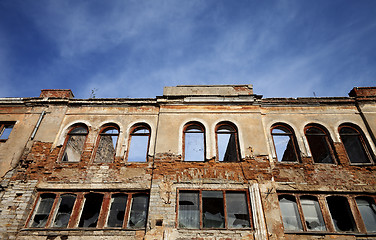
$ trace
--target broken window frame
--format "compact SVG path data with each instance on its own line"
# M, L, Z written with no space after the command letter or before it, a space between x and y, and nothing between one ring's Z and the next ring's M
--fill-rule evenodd
M338 130L340 137L342 143L346 153L348 159L350 164L353 165L370 165L374 164L374 158L369 144L360 128L352 124L343 124L339 126ZM357 136L358 141L359 141L362 148L363 154L364 152L366 159L367 157L368 162L355 162L351 161L351 159L349 155L348 150L343 140L344 136ZM341 133L341 132L344 128L348 128L354 131L353 133Z
M249 191L244 189L230 189L232 190L224 189L177 189L176 213L176 228L180 229L201 230L218 230L229 229L233 230L242 229L248 230L253 228L252 213L250 201ZM204 191L210 192L210 191L214 192L218 192L222 193L223 198L223 202L224 222L224 228L205 228L203 221L204 221L203 216L203 198L202 196ZM189 192L198 194L199 220L199 228L185 228L179 226L179 212L180 206L179 204L180 192ZM241 193L245 195L246 205L248 216L249 227L243 227L239 228L229 227L228 211L227 206L227 193Z
M146 228L146 226L148 215L148 208L150 199L149 192L145 191L118 192L98 191L89 191L79 192L74 191L68 192L39 192L30 214L26 222L25 227L26 228L38 230L45 229L57 230L62 229L90 229L94 230L99 229L114 229L137 230L142 230ZM85 204L87 194L99 194L103 195L102 203L101 204L99 214L96 221L97 221L96 227L79 227ZM107 225L110 213L112 201L111 200L113 196L117 196L121 194L126 195L128 200L127 200L122 227L111 227ZM127 226L132 212L132 204L134 196L145 196L147 197L146 215L144 220L145 226L136 228ZM71 195L76 197L72 209L68 223L66 227L54 227L54 222L59 212L59 208L61 196ZM50 209L46 222L43 227L32 227L33 222L43 198L43 196L54 196L52 207Z
M9 139L10 135L13 130L15 123L16 122L0 122L0 142L5 142ZM9 133L6 134L8 135L4 135L4 132L6 132L8 128L9 130L10 128Z
M304 129L304 131L306 138L311 154L312 159L315 164L336 164L336 160L334 148L332 141L328 132L325 128L317 124L308 124ZM326 150L328 151L331 162L315 162L318 160L314 158L315 153L312 149L309 138L309 136L323 136L324 138L324 142ZM317 129L322 133L308 133L309 129L314 129L312 128Z
M358 196L356 197L355 198L355 202L361 218L364 225L364 230L369 233L376 233L376 224L371 227L375 228L375 230L373 231L368 229L368 227L365 221L364 220L365 217L359 206L361 204L357 201L360 200L362 200L367 202L369 205L373 205L368 208L372 208L373 214L376 215L376 197L366 196ZM375 216L374 217L375 219Z
M358 206L356 202L357 198L365 199L366 198L373 201L374 204L376 201L376 195L352 194L340 194L332 193L334 194L326 193L322 194L306 192L297 193L291 192L278 192L278 199L281 196L290 196L290 198L294 198L296 202L299 214L299 217L303 228L301 231L297 231L285 230L285 233L300 233L302 232L314 234L319 233L333 233L348 234L346 233L357 234L361 233L363 234L372 233L376 232L367 232L365 224L363 220ZM329 206L327 200L328 197L343 197L347 202L349 206L349 210L354 221L354 231L337 231L334 221L330 212ZM323 220L324 225L326 230L315 231L313 230L309 230L305 221L305 217L303 213L303 209L301 203L301 198L308 198L317 199L318 205L320 209ZM282 213L281 215L281 221L282 219Z
M272 138L276 162L281 163L299 163L300 161L300 157L298 149L299 149L296 138L295 134L292 128L286 124L279 123L272 125L270 132ZM280 159L278 157L277 151L275 137L273 136L287 136L289 137L289 141L291 141L293 150L294 152L295 160L291 161ZM286 133L280 133L272 132L276 129L278 129L285 132Z
M149 158L149 151L151 135L151 129L149 125L142 123L141 124L137 124L132 127L129 135L128 144L128 149L126 155L126 162L131 163L144 163L149 161L148 156ZM145 160L139 161L130 160L130 155L129 155L132 151L134 149L131 149L132 143L132 137L136 137L139 136L144 136L148 137L145 155ZM137 133L137 131L145 129L149 132L145 133Z
M217 125L215 129L216 147L216 157L217 161L222 162L239 162L241 158L240 155L240 151L238 133L236 126L234 126L234 124L227 122L222 122L218 124ZM230 135L229 139L229 143L231 141L231 137L234 136L235 148L236 154L235 152L236 157L235 161L225 161L225 158L224 159L220 159L220 155L219 136L217 135L226 135L224 134L228 134ZM225 148L224 155L225 156L229 145L228 143L226 150ZM221 130L229 130L225 132L221 132Z
M112 124L108 124L102 128L98 135L98 137L94 152L93 161L95 163L112 163L116 155L116 151L118 144L119 140L120 128L116 125ZM117 137L116 142L114 148L114 154L112 159L110 160L112 161L96 161L97 153L99 147L102 139L105 136L110 136L111 138L116 136ZM106 131L110 130L113 129L117 130L117 133L106 133Z
M72 126L67 135L65 139L65 141L62 148L61 149L61 154L60 159L59 157L61 163L78 163L80 162L82 157L82 153L84 152L89 131L86 125L82 124L78 124L73 126ZM80 159L79 159L76 161L64 161L65 156L67 148L67 147L72 136L85 136L85 137L81 151L80 155ZM79 128L84 128L86 131L86 133L73 133L74 130Z
M206 133L205 128L201 123L197 122L189 122L184 126L183 135L183 142L182 146L183 150L183 161L188 162L205 162L206 160ZM203 152L202 159L196 160L187 160L186 155L187 140L186 138L187 134L199 134L197 133L202 134L203 138ZM197 131L189 131L191 130L199 130Z

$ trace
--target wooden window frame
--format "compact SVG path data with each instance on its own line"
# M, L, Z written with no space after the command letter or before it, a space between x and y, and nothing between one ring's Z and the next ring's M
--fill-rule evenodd
M207 161L206 156L206 132L205 127L202 123L196 121L185 124L183 131L182 148L182 156L183 154L182 160L185 162L205 162ZM186 137L186 133L190 133L188 131L190 127L194 127L193 126L200 128L201 132L199 133L203 133L204 147L203 145L204 151L203 155L203 160L191 161L186 161L185 158L186 152L185 154Z
M66 136L63 146L60 151L59 162L64 163L77 163L81 162L83 151L84 153L87 142L87 139L89 134L89 130L87 126L84 124L78 124L71 126ZM84 142L84 144L82 149L81 154L79 161L63 161L68 142L71 136L86 136ZM81 127L85 128L87 132L85 133L78 133L72 134L72 131L77 128L78 128Z
M145 163L149 162L149 152L151 137L151 127L147 124L143 123L139 123L134 125L133 126L130 130L130 132L128 140L128 146L125 159L125 162L130 163ZM144 161L127 161L129 160L129 156L132 138L132 136L148 136L148 141L145 159L147 159ZM141 129L146 129L150 132L146 133L135 133L136 130Z
M176 222L175 226L177 229L196 230L252 230L253 228L252 211L251 206L251 202L249 193L248 189L194 189L188 188L190 189L185 189L181 188L183 189L177 189L176 212ZM213 191L222 192L223 200L223 206L225 222L225 227L223 228L204 228L203 225L203 215L202 192L204 191ZM244 193L246 196L246 201L250 227L244 228L229 228L228 225L227 206L226 193L229 192L233 192ZM180 191L194 192L198 192L199 198L199 228L180 228L179 225L179 203Z
M113 157L112 162L114 161L116 155L116 151L118 147L119 138L120 134L120 129L117 125L113 124L108 124L104 126L103 126L98 135L97 139L93 153L92 160L91 162L94 163L109 163L107 162L96 162L95 159L97 152L102 136L117 136L117 139L115 147L115 152ZM109 128L113 128L117 130L119 132L116 134L103 133L108 129L111 129Z
M0 139L0 142L5 142L9 139L10 135L13 130L16 123L17 122L8 121L4 121L6 122L0 122L0 137L1 137L4 131L8 126L12 126L12 129L9 135L6 139Z
M236 156L237 158L235 162L239 162L241 158L239 141L239 137L238 130L236 126L230 122L221 122L216 125L215 132L216 150L216 161L221 162L230 162L228 161L220 161L219 157L218 138L218 134L225 134L232 133L235 135L236 151ZM218 132L222 127L226 127L231 128L230 132L222 133L223 132ZM205 133L204 136L205 138Z

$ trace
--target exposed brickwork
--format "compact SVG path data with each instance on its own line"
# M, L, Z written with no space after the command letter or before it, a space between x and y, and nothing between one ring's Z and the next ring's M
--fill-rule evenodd
M69 89L64 90L62 89L42 89L41 92L40 97L43 98L65 98L70 99L74 97L74 96L71 90Z

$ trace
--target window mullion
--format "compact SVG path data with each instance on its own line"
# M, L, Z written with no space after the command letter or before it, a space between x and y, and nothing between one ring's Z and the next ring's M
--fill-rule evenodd
M303 231L307 231L307 226L304 218L303 211L301 205L300 199L300 195L295 195L295 198L297 205L300 219L302 223Z
M124 218L123 227L123 228L127 228L128 224L129 215L130 215L131 206L133 199L133 194L127 194L127 204Z
M203 229L203 223L202 218L203 220L202 205L202 190L199 190L199 202L200 218L200 229Z
M106 222L107 217L109 209L110 199L110 193L106 192L105 194L104 192L104 196L100 212L98 218L97 228L103 228Z
M78 217L82 214L81 213L83 206L84 200L83 193L78 193L77 196L72 212L70 220L68 224L68 228L72 228L77 226Z
M226 197L225 190L222 190L223 198L223 206L224 210L225 224L225 229L228 229L228 221L227 210L227 206Z

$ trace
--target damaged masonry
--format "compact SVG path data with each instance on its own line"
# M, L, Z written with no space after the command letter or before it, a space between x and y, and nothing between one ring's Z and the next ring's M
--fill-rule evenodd
M0 98L0 239L38 240L55 239L108 239L201 239L249 239L260 240L271 239L376 239L376 158L376 87L354 87L347 97L303 98L265 98L253 93L252 85L196 85L188 86L165 87L163 96L145 99L75 99L71 90L43 89L39 97L23 98Z

